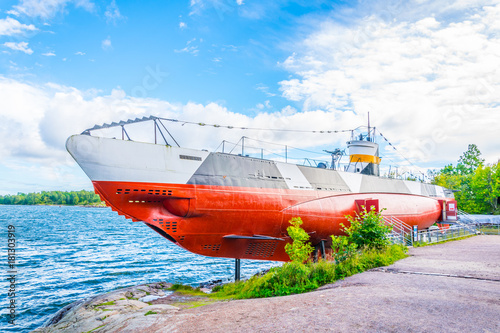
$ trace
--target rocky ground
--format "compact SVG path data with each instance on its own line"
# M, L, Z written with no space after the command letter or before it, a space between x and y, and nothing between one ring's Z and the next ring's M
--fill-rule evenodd
M410 257L390 266L372 270L323 287L313 292L283 297L216 302L200 296L188 297L181 293L165 291L171 284L159 283L126 288L85 300L66 309L62 309L51 326L35 330L35 332L223 332L231 331L246 332L297 332L314 331L353 332L500 332L500 236L478 236L467 239L433 246L410 249Z

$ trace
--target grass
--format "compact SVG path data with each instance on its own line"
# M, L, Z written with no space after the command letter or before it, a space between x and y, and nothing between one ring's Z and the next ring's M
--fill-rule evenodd
M488 226L486 227L478 227L478 231L479 231L485 234L491 234L495 235L500 234L500 228L498 227L492 227Z
M194 296L204 296L208 295L199 289L201 288L194 288L188 285L177 284L173 284L172 287L171 287L166 290L174 291L180 293L189 295Z
M153 315L151 314L156 314L158 313L153 311L149 311L145 313L144 316Z
M407 247L398 245L392 245L381 250L371 249L356 253L346 260L337 264L327 261L321 261L317 263L313 263L309 262L305 264L294 262L286 263L280 267L274 267L266 274L262 276L255 276L246 281L231 283L213 289L211 297L220 299L227 298L239 299L281 296L306 292L314 290L321 286L367 270L372 268L389 265L400 259L406 258Z

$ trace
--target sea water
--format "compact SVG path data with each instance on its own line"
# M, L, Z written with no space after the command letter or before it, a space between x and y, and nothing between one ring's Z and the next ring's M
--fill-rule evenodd
M132 222L107 208L97 208L58 206L0 206L1 256L0 312L1 316L0 332L28 332L42 325L61 308L77 300L124 287L146 283L163 281L193 285L219 279L226 281L234 279L234 260L200 256L181 249L140 222ZM245 278L279 264L275 262L241 260L241 277ZM15 238L15 258L8 258L9 239ZM15 326L9 323L13 299L15 306ZM9 225L15 232L9 235ZM16 282L11 284L13 276Z

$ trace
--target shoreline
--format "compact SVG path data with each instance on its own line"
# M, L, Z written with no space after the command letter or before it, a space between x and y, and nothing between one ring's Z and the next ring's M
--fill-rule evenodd
M0 204L0 206L40 206L59 207L78 207L87 208L85 207L94 208L107 208L108 206L107 207L103 201L103 205L81 205L75 204L77 205L69 204Z
M60 321L49 327L39 328L33 332L71 332L75 331L112 332L133 332L139 330L151 332L173 331L186 332L191 330L223 332L238 327L240 331L293 331L311 329L343 331L468 331L500 330L500 322L491 321L500 310L500 235L481 235L462 240L431 246L411 249L409 258L403 259L392 265L375 269L358 274L308 293L280 297L209 302L205 305L193 307L189 299L179 293L166 294L167 283L148 284L121 289L100 295L76 305L62 316ZM159 296L149 302L144 296Z

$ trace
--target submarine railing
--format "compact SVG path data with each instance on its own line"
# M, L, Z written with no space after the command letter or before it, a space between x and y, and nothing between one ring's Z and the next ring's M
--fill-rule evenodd
M483 234L495 234L500 235L500 218L497 216L490 216L486 215L478 217L467 213L467 212L457 209L458 217L458 224L469 226L474 225L477 231Z
M384 216L384 221L386 225L391 225L393 228L388 238L394 243L399 243L403 244L407 246L412 246L412 239L411 226L399 219L393 216Z
M480 223L479 221L472 216L466 212L459 209L457 209L457 219L456 224L466 228L470 228L472 232L477 232L478 227Z
M462 222L464 224L476 224L477 222L478 221L471 216L471 215L464 211L459 209L457 209L458 220Z

